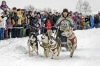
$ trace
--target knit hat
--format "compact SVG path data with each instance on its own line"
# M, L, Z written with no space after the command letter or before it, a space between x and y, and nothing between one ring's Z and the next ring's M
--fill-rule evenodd
M68 12L68 9L63 9L63 12Z

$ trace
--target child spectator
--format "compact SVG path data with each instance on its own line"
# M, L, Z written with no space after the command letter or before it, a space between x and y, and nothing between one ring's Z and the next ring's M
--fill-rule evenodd
M52 26L49 18L48 20L47 18L46 23L46 27L49 39L50 39L50 38L52 35L52 29L51 31Z
M86 29L86 24L84 18L81 23L82 29L82 30Z

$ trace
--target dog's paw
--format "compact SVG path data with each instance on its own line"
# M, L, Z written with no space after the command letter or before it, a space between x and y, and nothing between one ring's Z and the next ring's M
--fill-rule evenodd
M73 56L70 56L71 59Z
M60 54L57 54L57 58L59 55Z
M39 55L38 51L37 54L38 55Z

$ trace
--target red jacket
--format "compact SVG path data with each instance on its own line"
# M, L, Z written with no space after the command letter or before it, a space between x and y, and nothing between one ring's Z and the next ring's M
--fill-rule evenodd
M51 30L52 26L49 19L48 19L46 23L46 28L47 30Z

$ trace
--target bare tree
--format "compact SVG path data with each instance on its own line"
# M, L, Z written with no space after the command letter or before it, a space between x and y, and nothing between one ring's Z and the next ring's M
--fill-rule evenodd
M89 2L85 1L84 2L81 0L79 0L76 6L76 11L79 13L83 13L81 14L87 15L91 13L91 5L90 7Z
M47 12L51 12L53 10L51 8L47 8Z
M84 0L83 7L83 12L86 16L87 15L91 13L91 5L90 7L89 2L85 1Z
M53 10L53 13L56 14L57 10Z
M43 11L50 12L53 10L50 8L44 8Z
M48 9L44 8L43 11L46 11Z
M76 6L76 11L80 13L82 13L83 5L83 1L81 0L79 0Z
M29 6L25 6L25 9L28 11L32 11L33 13L35 9L34 6L30 5Z

